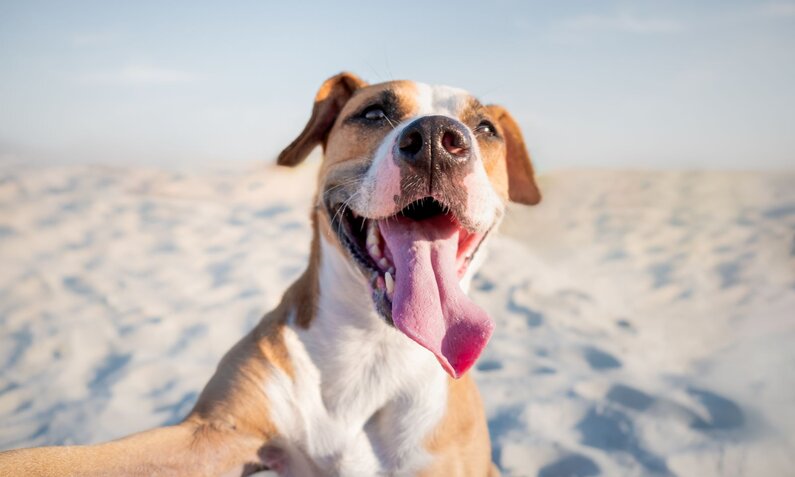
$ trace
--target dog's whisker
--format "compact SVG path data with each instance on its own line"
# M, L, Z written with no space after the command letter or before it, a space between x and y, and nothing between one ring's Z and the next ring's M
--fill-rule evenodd
M388 116L384 116L384 117L390 125L393 130L395 129L397 125L394 123L393 122Z
M325 194L356 183L361 181L363 179L357 176L357 177L350 178L332 186L326 189Z

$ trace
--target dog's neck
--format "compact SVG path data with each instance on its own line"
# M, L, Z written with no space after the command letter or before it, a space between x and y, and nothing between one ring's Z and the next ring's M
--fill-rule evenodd
M432 354L386 322L376 311L366 279L347 255L325 237L321 231L316 231L317 242L312 251L316 257L317 300L315 308L316 314L306 329L299 329L299 335L310 358L317 370L322 386L323 401L330 412L336 414L359 413L364 410L374 412L413 382L443 382L446 375Z
M318 271L318 321L335 326L343 326L364 331L377 332L385 329L389 326L377 313L371 296L372 292L364 276L357 268L356 264L337 247L331 244L326 237L320 236L320 257Z
M376 311L366 279L346 253L316 229L308 270L292 287L287 301L293 320L283 334L296 378L289 385L290 392L275 386L275 394L287 392L291 399L278 402L293 402L302 415L299 426L289 419L276 425L281 429L292 429L304 440L304 451L330 469L342 465L337 459L344 458L367 459L375 453L381 460L365 475L376 475L378 469L417 469L428 463L427 454L422 450L426 437L445 414L448 401L449 378L432 353L416 343L385 321ZM297 315L305 298L313 296L311 319L303 325ZM273 414L290 416L292 409L273 409ZM352 454L344 454L343 449L358 449ZM311 295L299 293L306 290L313 290Z

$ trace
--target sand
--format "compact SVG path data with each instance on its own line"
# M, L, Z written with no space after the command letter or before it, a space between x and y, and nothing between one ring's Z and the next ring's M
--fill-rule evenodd
M484 395L496 461L508 476L791 476L795 459L795 173L646 172L570 170L543 175L544 203L534 208L512 207L471 293L497 320L495 335L473 372ZM221 355L271 308L306 263L310 235L308 213L317 166L310 164L292 171L265 165L234 171L179 173L152 169L85 166L0 165L0 449L34 445L96 442L179 420L189 410Z

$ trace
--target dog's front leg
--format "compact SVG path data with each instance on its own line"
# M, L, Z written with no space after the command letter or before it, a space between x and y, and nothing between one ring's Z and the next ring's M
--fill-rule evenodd
M261 384L266 382L272 363L276 361L272 334L257 329L245 337L228 352L203 392L190 416L178 425L153 429L110 442L95 445L35 448L0 452L0 477L13 476L162 476L237 476L247 475L268 466L278 468L280 463L279 455L273 455L268 444L275 435L275 428L268 418L268 403Z
M248 463L257 461L257 451L261 443L254 439L242 436L230 430L214 428L204 423L188 420L178 425L154 429L102 444L82 446L49 447L14 450L0 453L0 475L41 477L58 476L196 476L243 475Z

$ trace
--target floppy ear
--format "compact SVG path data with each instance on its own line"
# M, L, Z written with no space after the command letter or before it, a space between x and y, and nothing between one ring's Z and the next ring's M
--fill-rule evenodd
M536 205L541 199L541 195L534 176L534 170L519 127L515 120L506 109L498 105L490 105L486 107L494 119L498 121L506 144L506 158L509 199L514 202L530 205Z
M337 117L345 104L351 97L356 90L368 84L351 73L343 72L326 80L317 92L311 117L300 135L286 148L280 154L277 161L278 165L294 166L302 162L317 145L322 143L324 146L329 133Z

